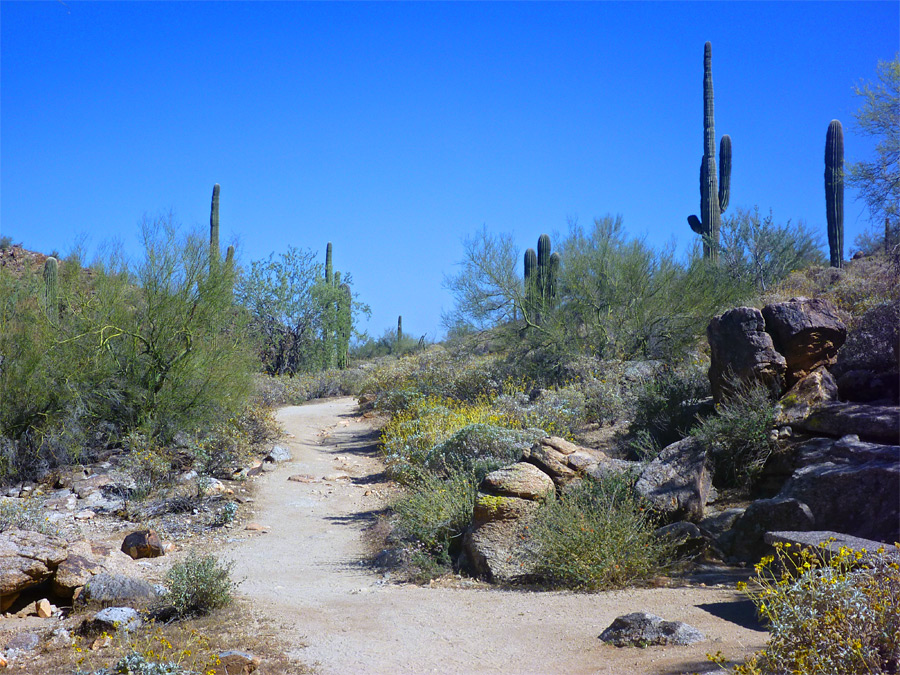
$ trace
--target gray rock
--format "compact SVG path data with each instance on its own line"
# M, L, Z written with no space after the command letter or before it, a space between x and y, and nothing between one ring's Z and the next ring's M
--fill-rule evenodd
M836 362L832 369L836 378L841 398L848 401L865 402L886 399L896 403L900 402L900 328L900 300L869 309L848 336L846 343L838 352Z
M770 551L770 546L764 540L765 533L774 530L811 530L817 525L812 512L808 506L799 500L791 498L774 498L754 501L735 522L730 531L719 538L720 546L725 554L733 560L754 563Z
M705 505L708 501L712 485L712 477L707 464L707 451L694 437L688 437L664 448L660 455L646 466L636 484L635 490L647 500L655 510L665 515L671 520L699 520L703 518Z
M845 547L857 552L865 551L862 559L863 563L875 555L882 555L889 559L900 562L900 551L895 546L885 545L884 543L831 531L806 531L802 532L788 531L774 531L766 533L765 538L766 543L773 545L777 543L789 544L810 549L817 553L819 558L827 551L828 555L833 556L838 555L841 548Z
M532 579L536 573L538 559L536 553L528 543L527 528L532 519L530 514L519 514L519 517L511 519L500 519L487 522L476 523L465 535L463 545L465 558L476 576L495 583L519 583ZM532 512L538 507L538 503L525 500L516 500L527 505Z
M105 629L122 630L126 632L131 632L142 626L142 621L138 612L134 609L130 607L108 607L95 614L93 620L98 628Z
M24 652L29 652L37 649L40 643L40 637L37 633L31 632L26 632L22 631L17 633L10 637L6 644L7 650L14 650Z
M654 531L654 535L661 539L666 539L675 545L675 555L680 558L694 557L705 551L709 543L707 538L702 533L698 526L692 523L684 521L679 521L659 528Z
M787 366L785 358L775 350L772 338L765 330L765 321L761 312L755 308L739 307L713 318L707 328L711 362L709 376L714 399L718 402L727 396L730 379L735 378L747 382L760 382L772 391L773 395L780 396L785 389L784 382Z
M894 406L833 402L818 406L805 418L793 422L791 426L816 434L822 434L837 437L853 434L864 440L880 443L900 444L900 408Z
M536 441L522 456L522 461L533 464L546 474L550 476L555 484L561 486L572 480L576 475L576 471L568 466L567 455L558 448L556 443L551 443L551 438ZM572 452L577 446L573 446Z
M632 474L636 475L640 474L645 467L645 463L636 461L632 461L610 458L601 461L587 469L586 474L598 481L604 478L620 476L628 474Z
M654 645L689 645L705 640L705 636L695 628L683 622L677 621L667 621L658 616L645 612L636 612L617 617L609 627L604 630L600 637L603 641L618 647L634 646L643 647Z
M851 436L840 440L826 450L819 450L825 461L804 466L796 470L784 485L777 497L797 499L807 504L815 520L815 528L835 531L859 537L887 542L900 541L900 447L863 443ZM770 530L803 530L812 528L786 526L770 527Z
M778 425L788 425L804 419L809 416L816 406L838 400L838 387L832 375L824 368L819 368L801 378L791 388L779 401L780 408L777 421Z
M276 445L271 450L265 458L265 461L278 463L291 461L292 457L290 451L283 447Z
M786 359L788 385L792 384L816 368L831 363L846 339L847 329L837 315L837 310L829 301L822 299L793 298L789 301L770 304L762 309L766 330L771 335L775 349Z
M140 579L116 574L101 573L92 577L86 584L83 593L78 597L86 602L94 602L106 606L115 605L125 603L134 604L151 602L157 598L157 592L153 585Z

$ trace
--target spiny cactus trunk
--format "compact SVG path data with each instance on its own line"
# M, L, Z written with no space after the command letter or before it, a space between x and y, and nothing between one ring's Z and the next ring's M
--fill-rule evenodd
M704 49L704 81L703 85L704 107L704 151L701 163L700 174L701 209L699 218L694 215L687 217L692 230L703 237L703 256L715 261L718 257L721 222L721 215L727 207L730 195L731 151L731 138L727 135L722 137L720 145L720 158L718 182L715 149L714 98L711 64L711 42L706 42Z
M212 195L210 221L210 263L211 267L217 265L220 259L219 226L219 202L220 186L217 182L214 186Z
M701 222L705 236L703 253L715 261L718 256L719 233L721 224L721 215L719 206L715 149L714 98L711 65L711 43L706 42L704 52L704 155L701 170Z
M349 360L349 345L352 328L352 293L350 287L346 283L342 283L337 286L341 291L338 303L338 346L337 365L339 369L347 369Z
M524 264L525 300L523 310L524 318L530 318L532 314L536 309L538 302L538 268L537 255L534 249L528 248L525 253L524 258Z
M827 229L830 253L830 263L832 267L841 268L843 261L843 155L844 151L842 125L838 120L832 120L829 126L826 137L825 160L825 181Z
M403 333L402 328L402 315L398 316L397 329L397 335L396 340L399 346Z
M44 297L46 314L51 323L56 323L58 319L58 262L56 258L52 257L48 257L45 262L43 273L44 287Z
M326 248L325 277L326 284L330 286L334 283L333 279L332 264L332 243L328 241Z

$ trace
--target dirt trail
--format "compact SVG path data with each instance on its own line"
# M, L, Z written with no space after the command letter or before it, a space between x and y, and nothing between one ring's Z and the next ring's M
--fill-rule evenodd
M598 593L523 592L480 588L430 588L396 583L383 578L362 563L365 549L362 532L383 506L377 487L384 479L374 444L377 436L368 423L357 418L354 400L346 398L279 410L278 418L290 436L283 444L291 450L294 459L262 477L257 492L255 522L272 529L232 545L227 553L236 561L235 576L246 578L239 590L265 615L281 618L284 642L296 645L291 654L324 674L383 673L682 673L708 670L705 653L719 651L737 658L763 646L765 634L749 627L746 604L727 588L660 588ZM597 636L618 615L643 609L671 620L684 620L707 634L708 641L689 647L614 648L601 643ZM287 481L298 473L316 478L314 482Z

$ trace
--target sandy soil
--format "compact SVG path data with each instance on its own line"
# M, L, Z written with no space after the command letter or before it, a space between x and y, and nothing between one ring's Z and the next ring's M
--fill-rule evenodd
M280 616L284 632L280 637L291 648L291 656L311 664L322 674L381 673L616 673L674 674L710 671L705 654L720 651L736 660L763 646L766 636L754 623L750 604L725 584L591 593L504 591L473 583L421 587L393 582L365 565L366 549L364 531L383 507L387 487L374 445L377 435L368 422L357 417L355 401L345 398L279 410L278 418L290 436L283 443L294 458L261 478L256 495L254 522L271 529L263 533L246 532L247 538L226 548L236 563L235 576L246 579L239 588L264 615ZM689 647L616 648L603 644L597 637L618 615L643 610L696 626L709 640ZM291 475L304 475L309 482L288 481Z

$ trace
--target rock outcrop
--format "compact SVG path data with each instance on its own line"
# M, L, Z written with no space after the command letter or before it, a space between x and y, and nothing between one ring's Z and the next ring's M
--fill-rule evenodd
M756 381L766 385L777 397L784 391L787 363L784 357L775 350L772 338L766 331L766 323L761 311L750 307L738 307L712 319L707 328L711 362L709 376L714 400L718 402L726 398L731 380Z
M58 537L25 530L13 529L0 533L0 611L5 611L18 597L21 592L50 578L58 567L66 558L68 553L65 541Z
M762 311L765 322L765 330L771 336L775 349L786 359L788 387L792 385L816 368L832 364L838 350L846 341L847 330L831 303L822 299L794 298L788 301L766 305Z

